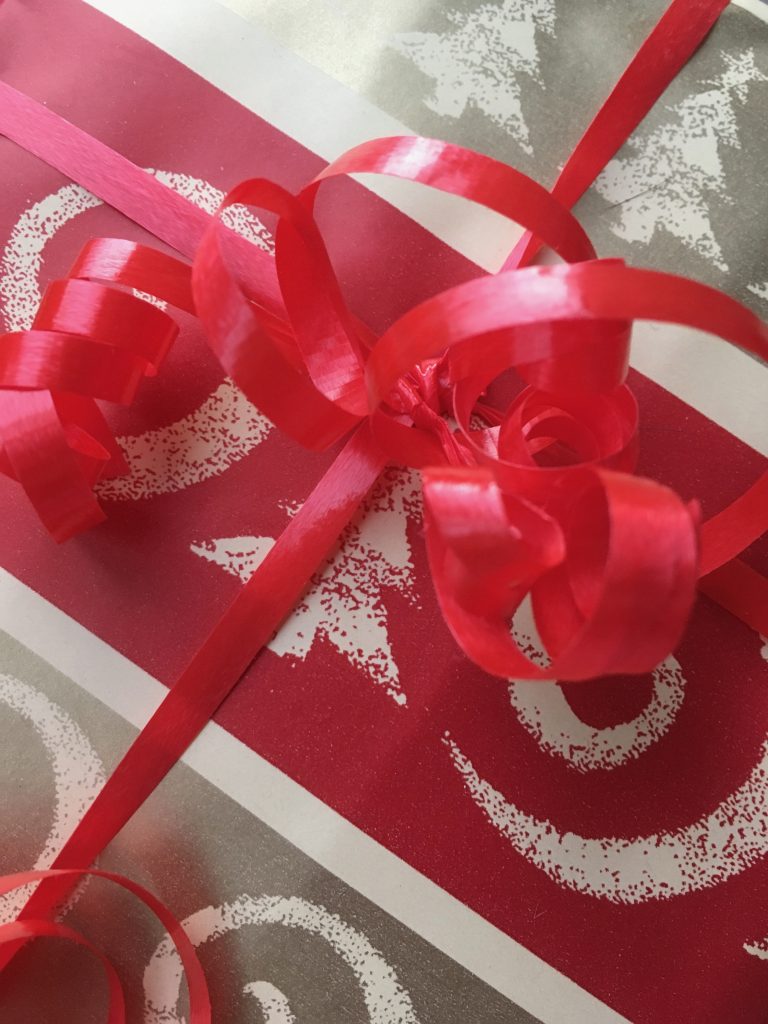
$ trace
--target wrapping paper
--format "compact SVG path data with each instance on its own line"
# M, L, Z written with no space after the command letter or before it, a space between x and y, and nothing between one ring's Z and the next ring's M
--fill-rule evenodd
M458 1020L539 1020L763 1021L768 984L766 911L766 654L761 638L702 598L680 649L649 677L549 688L491 680L462 658L440 618L426 571L416 476L391 471L303 601L206 730L195 768L178 767L108 852L104 863L144 882L189 921L211 969L218 1019L401 1021ZM188 322L164 370L129 411L113 414L132 473L102 485L109 523L63 547L52 546L12 483L0 479L3 644L2 650L3 794L10 794L3 871L49 860L130 738L154 698L175 676L329 463L281 438L223 377L194 323ZM235 37L268 48L272 91L290 96L296 66L324 100L328 128L355 109L486 149L547 181L660 10L542 2L430 10L408 4L362 19L355 5L241 5L239 15L202 2L144 19L144 33L160 43L175 11L174 50L201 71L212 53L237 78ZM768 89L768 25L733 7L578 210L601 251L692 274L726 289L765 315L764 190L760 186ZM281 132L291 111L262 84L247 110L140 37L77 0L37 6L10 1L3 6L1 74L210 209L236 180L264 173L295 189L319 170L324 161L302 145L327 127ZM631 379L643 412L641 470L716 510L757 475L765 454L764 369L744 356L727 378L710 348L649 328L639 333L653 353ZM99 234L150 240L140 230L25 153L0 139L5 190L0 201L0 299L5 330L28 325L45 282L63 273L84 239ZM358 184L345 181L324 200L320 217L352 308L379 328L419 298L476 274L474 264ZM102 934L136 978L132 1012L150 1022L179 1020L178 977L158 935L92 882L67 919ZM20 954L1 980L10 1020L60 1020L65 1000L77 1021L92 1013L70 954L39 945ZM52 965L49 980L29 994L28 966ZM462 221L446 232L474 254L476 243ZM768 570L768 544L747 552L749 564ZM267 218L243 228L271 247ZM130 23L143 17L114 3L112 12ZM513 57L503 66L494 56L502 42ZM295 56L329 71L345 90ZM484 258L496 257L490 227Z
M351 0L316 4L309 0L221 0L223 5L271 32L292 50L420 134L459 142L512 164L544 183L550 185L584 129L586 113L595 111L667 5L663 0L639 4L512 0L489 3L457 0L446 5L400 0L370 12ZM622 152L612 161L577 211L600 255L615 254L642 265L684 273L723 289L765 316L767 306L764 245L768 199L758 170L767 143L765 42L755 16L732 4L722 15L709 41L670 87ZM338 45L342 26L349 45Z

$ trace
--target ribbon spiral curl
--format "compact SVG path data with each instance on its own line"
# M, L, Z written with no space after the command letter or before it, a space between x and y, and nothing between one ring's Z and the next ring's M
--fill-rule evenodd
M264 178L248 181L231 190L202 239L192 266L139 244L101 238L86 245L68 278L49 286L32 330L4 336L0 345L0 386L10 390L2 412L5 459L55 537L61 539L96 522L102 516L91 487L100 474L124 468L94 399L130 402L142 377L156 373L178 330L169 315L121 288L139 289L200 317L215 354L246 396L285 433L309 449L325 449L365 422L386 458L423 470L429 560L440 604L453 635L469 657L492 674L506 677L573 680L651 670L675 647L687 622L698 579L734 557L766 529L767 473L737 502L699 528L699 510L659 483L633 476L638 410L625 382L632 320L653 319L712 331L758 356L768 359L768 328L746 308L711 288L671 275L628 268L619 260L598 260L582 226L548 191L515 169L462 147L417 137L372 140L342 155L296 196ZM513 219L567 262L560 266L523 268L481 277L436 295L407 312L378 339L352 315L344 300L312 211L318 188L330 176L374 172L409 179L468 199ZM220 214L237 203L277 214L275 262L231 245ZM535 666L517 647L507 622L528 593L551 666ZM478 403L491 382L513 368L528 384L503 411Z
M205 975L194 946L179 922L153 894L138 884L120 875L99 870L68 869L64 870L34 870L3 876L0 880L0 893L6 893L30 883L45 881L74 883L88 877L96 877L110 882L129 892L148 908L167 931L179 954L186 974L191 1008L191 1024L210 1024L210 1003ZM79 932L55 921L28 918L0 925L0 949L6 946L17 947L19 943L33 938L50 937L62 939L87 949L102 964L108 987L108 999L107 1024L125 1024L126 1018L124 993L117 971L110 960L102 951Z

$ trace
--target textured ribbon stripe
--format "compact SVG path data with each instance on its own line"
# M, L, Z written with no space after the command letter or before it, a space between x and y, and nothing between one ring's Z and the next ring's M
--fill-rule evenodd
M208 214L118 153L25 94L0 81L0 133L82 186L187 258L192 259L211 218ZM282 311L272 258L266 253L242 240L233 238L232 244L247 270L264 303L276 313Z
M1 933L0 967L26 937L55 934L87 946L83 937L48 921L54 907L172 767L294 606L388 459L423 469L427 546L437 594L448 625L467 654L492 674L538 679L571 679L650 670L678 643L698 586L751 625L766 630L766 580L733 558L765 530L768 475L700 529L698 508L656 482L634 477L638 407L625 383L632 320L651 319L693 326L768 359L768 329L745 308L715 290L673 276L627 268L619 260L600 260L569 208L630 133L711 27L725 0L675 0L586 132L551 193L516 170L456 145L414 137L372 140L339 157L296 196L266 179L248 180L231 191L212 219L121 156L27 97L0 82L0 131L112 204L190 260L194 266L134 243L100 239L85 247L68 278L49 287L32 329L0 338L0 469L19 480L51 534L62 540L103 517L92 490L99 477L125 471L125 463L95 400L130 402L143 377L157 373L177 331L171 317L129 292L141 291L200 317L214 352L243 392L291 438L313 450L346 442L334 463L150 719L55 860L59 872L20 876L42 881L17 922ZM349 173L393 175L464 197L515 220L528 232L500 275L480 277L419 304L378 337L347 308L312 210L324 179ZM243 202L278 216L275 261L224 227L221 213ZM552 664L531 664L515 644L508 621L527 594ZM502 410L484 399L486 388L513 369L527 386ZM210 1019L204 982L195 961L186 957L195 1024ZM519 270L542 244L553 250L566 265ZM112 1000L109 1021L123 1020L118 981L105 961ZM184 934L172 919L169 926L184 958Z

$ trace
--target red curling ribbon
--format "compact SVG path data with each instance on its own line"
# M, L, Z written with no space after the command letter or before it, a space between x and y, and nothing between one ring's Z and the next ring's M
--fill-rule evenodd
M192 259L210 222L209 215L121 155L42 104L0 80L0 133L82 186L186 257ZM265 252L233 234L230 245L245 267L266 308L279 313L282 307L272 258Z
M218 217L211 222L196 255L193 273L195 304L214 352L243 392L288 435L311 449L326 448L368 414L363 369L367 347L373 342L368 329L356 323L344 304L324 243L311 214L318 187L328 177L349 173L381 173L413 180L468 198L525 225L536 225L537 234L558 253L571 260L592 259L595 252L579 223L541 186L506 165L455 145L413 137L374 140L353 149L325 169L297 198L273 183L258 179L243 183L225 197L219 212L234 204L258 206L280 216L276 237L276 264L289 330L276 334L273 321L264 317L260 297L228 264L224 248L229 236Z
M95 399L130 404L143 377L156 374L179 330L175 322L166 312L126 291L119 291L100 282L140 289L148 285L157 297L191 309L188 268L146 246L114 240L97 240L84 247L69 277L48 286L31 329L0 336L0 390L5 391L0 410L0 436L4 458L0 468L20 482L52 537L61 541L104 519L92 487L105 472L119 472L126 467Z
M327 414L331 438L361 422L333 466L291 522L139 736L55 860L54 867L70 867L91 862L153 790L225 698L259 650L294 607L312 574L333 546L386 463L365 419L340 408L315 389L322 400L315 403ZM192 277L195 307L224 366L251 398L260 398L265 380L254 368L278 367L286 393L273 387L277 404L269 409L284 429L298 438L313 425L291 387L299 380L303 396L310 393L311 374L300 375L301 350L291 321L277 323L249 300L238 278L238 269L228 266L226 247L229 235L218 218L212 221L200 246ZM278 271L282 281L310 258L318 268L317 286L308 291L309 316L328 327L321 340L338 344L347 367L355 368L345 354L354 351L362 361L363 345L352 347L355 323L343 307L330 264L306 204L273 185L258 181L238 187L223 201L221 213L229 204L256 199L290 218L294 236L277 233L287 253ZM124 242L115 250L102 239L77 262L94 277L132 283L124 267L134 258ZM21 916L44 917L67 891L49 883L32 896ZM418 409L426 396L416 377L404 393L409 408ZM166 273L178 287L190 269L166 256ZM440 461L450 461L456 441L437 428L437 436L449 450ZM557 204L536 185L542 210ZM480 158L481 164L497 178L502 165ZM548 236L550 228L528 218L525 222ZM571 232L584 245L580 227ZM304 338L305 349L313 343L308 332ZM429 423L445 425L435 414ZM561 220L572 220L571 214L561 213ZM289 299L287 315L295 308ZM416 439L420 431L409 429Z
M252 661L254 653L264 646L301 597L309 579L337 543L338 538L385 465L364 423L352 436L313 492L279 537L256 572L240 592L132 744L54 860L53 868L70 869L93 862L162 780L218 708ZM45 883L32 895L21 913L21 919L47 917L65 897L71 885L66 878ZM0 950L0 969L16 949Z
M639 488L620 482L634 479L598 470L590 483L602 489L605 509L596 509L593 521L580 516L581 530L574 532L574 515L585 486L585 465L542 468L521 456L538 431L524 435L517 420L517 461L499 459L489 447L475 450L508 500L512 495L541 502L546 512L559 507L567 557L556 572L548 558L542 557L538 574L515 572L515 561L531 559L523 544L518 553L502 542L489 562L488 592L500 564L518 583L481 616L468 594L482 590L482 561L474 567L480 579L466 590L467 550L483 550L482 517L476 517L467 493L474 493L476 506L489 499L488 473L470 468L448 474L426 472L427 540L433 577L442 609L452 633L467 654L489 672L506 677L584 679L595 675L648 672L675 646L687 621L697 577L717 569L764 533L768 511L768 473L762 475L746 493L704 525L700 558L696 538L697 517L670 491L648 481L635 481ZM531 268L468 282L421 303L384 333L365 367L371 401L379 403L409 366L448 351L455 382L477 375L476 362L497 373L509 366L552 360L575 343L567 334L525 332L530 324L599 320L644 319L676 323L712 332L760 357L768 357L768 327L736 301L704 285L665 274L628 268L614 261L595 261L574 266ZM523 657L509 633L508 618L529 591L544 646L555 656L552 665L543 670ZM570 401L533 392L542 407L528 423L542 428L544 441L553 432L573 445L573 416L552 416ZM603 554L580 568L582 586L591 596L580 601L575 593L568 549L582 550L602 532ZM468 417L472 402L453 406L461 431L472 440ZM767 605L751 610L751 619L766 626ZM598 464L614 452L594 447ZM614 442L625 438L618 416ZM633 426L631 406L626 406L624 424ZM620 388L607 396L615 402L625 393ZM518 533L512 516L507 530ZM458 519L466 519L466 533L462 533Z
M291 437L315 449L352 435L326 475L136 739L54 863L74 869L93 860L174 764L293 606L388 458L424 469L428 545L438 596L451 630L471 657L498 674L571 678L651 668L677 641L694 597L697 576L708 571L700 586L753 625L768 633L768 604L753 600L767 582L734 558L765 526L764 480L698 531L698 510L659 484L633 477L637 414L625 382L630 322L638 317L691 324L766 357L767 329L743 307L710 289L667 275L631 270L616 261L598 261L583 230L567 209L630 132L713 23L724 0L675 0L566 165L571 183L559 198L502 164L452 145L419 138L375 140L344 154L295 197L263 179L244 183L225 199L269 208L279 215L274 263L117 154L1 82L0 130L88 188L195 261L192 274L182 262L127 243L100 240L77 262L73 277L148 292L200 316L215 352L242 390ZM339 173L389 173L449 191L510 216L570 264L481 278L429 300L405 315L378 340L347 310L311 211L321 180ZM100 514L90 487L100 474L120 471L119 460L93 397L109 385L126 400L142 376L156 371L164 349L126 347L118 333L96 338L110 289L80 293L61 284L49 304L64 317L63 303L83 301L82 314L61 331L53 321L33 325L18 353L23 364L36 343L45 356L13 368L11 413L0 420L4 449L0 467L17 475L52 532L62 538L92 523ZM521 658L509 634L508 618L528 592L552 663L544 670ZM478 402L491 380L513 366L529 386L505 411ZM24 921L45 919L72 881L62 876L41 885L21 914ZM57 389L79 360L89 367L75 395ZM103 360L122 367L122 382L103 377ZM96 356L87 343L96 341L110 350ZM459 426L453 432L442 415L449 410Z
M94 877L109 881L128 891L143 903L158 919L168 933L179 953L186 975L189 994L190 1024L211 1024L211 1007L205 974L194 947L180 923L162 902L140 885L120 875L96 869L80 869L58 870L29 870L0 878L0 894L5 894L28 884L49 881L66 882L69 886L86 878ZM14 948L30 939L41 937L61 938L87 949L101 962L107 979L109 1000L107 1024L126 1024L125 1003L121 982L116 970L106 955L83 935L71 928L51 920L28 918L0 925L0 948L9 945Z
M678 642L694 599L698 556L696 516L669 488L626 474L580 468L562 482L544 510L502 491L490 470L427 470L424 484L426 536L431 570L441 609L454 637L470 658L490 673L509 678L582 680L605 674L644 672L658 664ZM529 593L540 637L553 660L547 668L532 663L517 646L508 621Z

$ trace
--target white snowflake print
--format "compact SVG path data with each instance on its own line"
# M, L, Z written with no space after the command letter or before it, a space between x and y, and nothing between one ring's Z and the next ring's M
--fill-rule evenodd
M382 477L363 507L361 516L347 528L340 548L315 577L311 589L268 646L275 654L305 659L318 637L324 637L354 666L362 670L401 707L407 703L390 643L387 611L382 592L386 588L395 588L415 605L413 593L414 573L407 531L408 519L421 515L421 488L418 473L390 469ZM275 542L272 537L243 536L206 541L190 546L194 553L247 582Z
M746 103L749 84L768 80L757 68L753 50L735 54L722 54L726 69L702 91L669 108L672 118L645 136L638 134L631 137L627 145L637 155L617 158L610 162L595 183L596 190L616 208L611 229L616 235L630 242L649 243L659 227L669 231L687 247L727 272L728 265L711 226L709 204L713 199L721 203L731 203L721 157L721 146L740 149L734 103Z
M416 32L397 35L392 42L393 47L408 58L435 82L433 93L424 103L439 115L459 118L468 106L477 108L516 140L527 155L533 152L522 108L518 76L524 74L541 85L537 36L540 31L553 35L555 20L555 0L502 0L502 2L484 4L473 12L449 11L446 17L456 28L445 33Z

